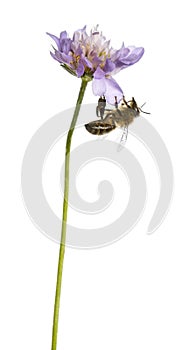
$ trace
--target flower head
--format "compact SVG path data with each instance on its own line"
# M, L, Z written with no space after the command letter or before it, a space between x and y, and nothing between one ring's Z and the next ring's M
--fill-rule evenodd
M117 83L111 76L115 74L121 70L134 64L141 58L145 50L141 47L130 46L126 47L124 45L118 50L112 48L110 44L98 29L97 25L94 30L91 30L90 35L87 34L85 25L85 27L74 32L72 39L68 37L67 32L65 31L61 33L59 38L54 35L47 33L56 43L57 48L54 48L54 52L51 52L51 56L60 63L67 70L72 74L81 77L87 76L93 80L92 86L94 94L98 96L105 96L108 103L113 104L115 103L115 96L118 102L123 98L123 91Z

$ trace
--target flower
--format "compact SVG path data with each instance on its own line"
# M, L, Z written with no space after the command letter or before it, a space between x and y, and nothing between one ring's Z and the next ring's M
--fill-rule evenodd
M132 65L139 61L144 52L144 48L132 46L125 47L123 43L122 47L119 50L113 49L110 44L98 29L97 25L94 30L91 30L90 35L87 34L85 25L85 27L74 32L72 39L68 37L67 31L61 32L61 33L59 38L54 35L47 33L56 43L57 48L53 47L55 53L51 52L51 56L60 63L67 70L72 74L81 77L87 76L91 79L93 79L92 87L94 95L99 96L105 96L108 103L115 104L115 96L118 102L123 98L123 91L117 83L112 77L115 74L119 72L119 71Z

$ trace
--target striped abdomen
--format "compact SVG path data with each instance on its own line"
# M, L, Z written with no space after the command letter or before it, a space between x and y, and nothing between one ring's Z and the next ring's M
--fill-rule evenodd
M87 124L85 124L85 127L88 132L95 135L103 135L110 132L116 128L115 124L111 123L107 123L102 120L98 120L100 121L93 121Z

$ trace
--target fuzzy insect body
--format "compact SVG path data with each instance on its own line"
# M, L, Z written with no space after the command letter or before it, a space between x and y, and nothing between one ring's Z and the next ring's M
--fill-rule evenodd
M95 135L103 135L108 133L117 128L121 128L128 129L128 127L133 121L135 117L139 116L140 112L140 108L138 107L136 102L134 98L130 101L126 102L124 98L122 104L118 107L117 103L115 109L108 110L103 107L104 99L102 96L98 101L98 105L96 110L97 116L101 118L100 120L96 120L84 125L88 132Z

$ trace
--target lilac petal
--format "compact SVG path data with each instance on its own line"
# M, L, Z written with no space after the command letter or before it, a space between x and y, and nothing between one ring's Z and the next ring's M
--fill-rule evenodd
M77 42L77 47L76 45L74 50L73 50L75 55L77 56L81 56L83 52L82 49L78 43ZM72 47L73 49L73 44Z
M130 51L129 52L129 48L124 47L124 43L123 43L121 48L118 50L114 50L114 51L111 56L112 61L115 61L113 62L120 60L128 55Z
M86 32L86 26L87 28L86 24L80 31L81 31L81 34L83 39L87 37L88 36Z
M129 52L129 54L133 52L136 48L136 46L128 46Z
M93 93L95 96L103 96L105 94L106 90L106 82L105 84L106 79L104 78L100 79L96 79L94 78L92 83L92 87Z
M78 47L79 46L77 42L72 41L71 44L70 50L74 53L77 51Z
M54 35L51 34L47 32L46 34L50 36L55 42L57 46L57 47L60 51L60 42L59 38Z
M126 57L129 53L130 52L128 47L124 47L120 49L118 53L119 57L119 59Z
M61 42L62 50L62 51L66 53L67 54L71 51L71 47L72 41L71 39L67 39L66 42L62 43Z
M60 40L64 40L69 38L67 38L67 33L68 32L64 31L60 33Z
M82 29L76 30L73 35L73 41L77 42L78 40L79 42L80 37L83 36L87 36L86 31L86 24Z
M77 76L80 77L84 74L84 66L82 62L80 61L76 70Z
M78 30L74 32L78 32L82 34L86 32L86 26L87 28L86 24L82 29L78 29Z
M112 72L115 68L115 63L110 60L111 59L106 59L106 62L104 68L104 72L107 74Z
M67 55L63 53L61 53L61 58L62 56L63 61L69 64L71 63L72 60L73 62L73 57L69 55Z
M116 51L115 53L115 50L111 56L111 60L115 63L115 68L112 72L112 76L113 75L117 73L121 70L138 62L143 55L144 51L145 50L141 47L138 48L134 46L130 46L126 48L123 45L120 50Z
M142 47L138 47L140 48L135 48L126 58L122 59L121 58L121 62L125 64L130 65L134 64L140 60L144 53L144 48Z
M100 57L97 56L97 52L93 50L89 52L88 56L94 67L98 67L101 62L102 64L102 59L101 61Z
M113 78L109 77L110 78L105 78L106 88L105 96L108 103L112 105L116 104L115 103L115 97L116 95L118 104L123 97L123 92L119 85L117 83Z
M67 32L65 31L63 32L61 32L60 35L60 51L64 52L64 53L68 54L70 50L72 41L71 39L67 37Z
M55 53L51 52L50 51L51 56L59 62L62 63L70 64L71 60L72 62L72 57L63 53L59 52L60 51L55 50Z
M106 50L104 49L109 48L111 40L107 40L109 41L105 41L104 46L103 44L102 50Z
M55 53L51 52L50 53L50 54L52 57L53 58L59 62L62 63L62 59L58 57Z
M99 67L97 67L97 68L93 75L94 79L101 79L105 77L105 72Z
M94 67L98 67L101 62L102 64L102 61L99 57L95 56L94 56L91 61L92 61L92 63Z
M82 62L83 62L85 66L90 67L88 68L93 69L93 65L92 64L86 57L82 57Z

